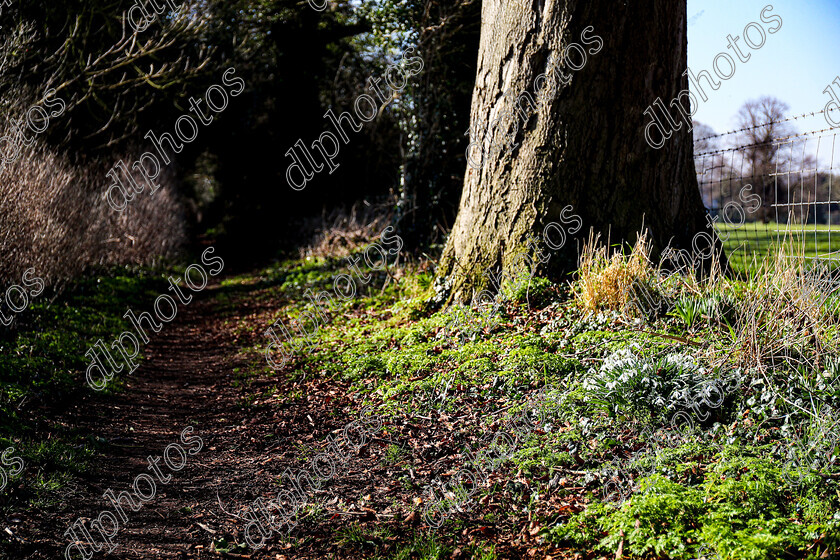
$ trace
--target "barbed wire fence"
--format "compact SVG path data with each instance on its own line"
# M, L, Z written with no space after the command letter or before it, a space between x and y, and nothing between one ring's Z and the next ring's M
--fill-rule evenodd
M840 127L817 128L826 124L822 110L695 139L694 154L699 188L705 207L731 261L736 265L751 262L754 257L760 260L771 247L778 245L787 234L804 245L807 258L840 263ZM805 132L795 132L776 138L763 142L748 142L751 132L768 132L771 126L795 121L812 129Z

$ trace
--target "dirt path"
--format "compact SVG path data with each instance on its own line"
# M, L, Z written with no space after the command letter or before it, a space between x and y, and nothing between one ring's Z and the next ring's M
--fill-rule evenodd
M167 445L178 444L187 451L199 447L195 439L186 446L181 440L181 432L190 425L195 429L192 435L202 438L203 447L196 455L187 455L187 465L181 470L173 473L162 461L159 465L163 478L172 477L167 485L156 479L155 495L135 512L123 501L127 522L120 519L120 528L113 540L118 546L110 556L120 558L194 558L200 551L195 545L207 543L206 532L197 524L208 516L200 510L207 508L214 490L226 484L224 454L216 452L236 443L235 428L220 421L226 417L235 423L235 399L230 390L232 337L213 317L211 296L213 289L209 288L200 298L180 308L176 319L154 336L146 348L147 359L133 375L125 378L125 389L115 394L89 396L71 408L63 421L105 444L91 470L67 488L61 503L50 509L46 518L24 519L19 526L21 537L27 542L22 551L30 558L62 558L70 539L62 534L81 517L94 539L101 541L100 533L90 528L90 521L103 512L116 510L102 495L110 488L118 495L123 491L131 492L136 477L144 473L152 475L147 456L162 456ZM148 496L151 488L141 479L137 487ZM182 460L175 449L169 454L176 467ZM103 556L108 548L104 547L95 557Z
M238 349L254 345L277 302L257 297L259 285L220 288L212 285L179 311L177 318L152 339L146 350L147 361L126 381L125 389L114 395L90 395L71 408L60 421L103 443L92 468L61 490L61 501L37 512L11 515L18 548L12 558L60 559L71 540L63 534L80 517L95 541L102 542L101 535L89 525L102 512L117 511L102 495L110 488L117 494L132 490L137 475L154 476L146 457L160 457L170 443L195 452L196 440L181 441L182 430L191 426L202 441L201 450L187 457L186 467L174 472L159 462L160 475L172 477L167 485L156 479L155 495L134 512L123 502L128 521L121 523L110 558L145 559L220 558L213 548L214 540L242 543L245 521L236 517L259 496L268 502L277 492L279 474L304 467L303 461L323 451L323 439L355 419L349 415L359 407L337 380L325 380L317 371L292 384L287 375L257 376L245 384L237 373L254 360L240 356ZM366 558L364 539L348 548L346 535L351 526L378 531L374 550L387 554L400 543L411 542L421 524L415 512L423 483L437 473L446 472L461 448L453 439L453 422L477 422L478 412L471 418L417 420L389 426L388 432L404 451L404 460L393 464L383 460L390 441L380 439L364 446L322 490L312 493L310 502L317 506L299 513L299 525L286 541L274 533L261 550L239 549L235 553L251 558L289 559ZM86 549L95 558L106 558L107 546L95 553L89 543ZM241 319L260 328L238 330ZM149 487L140 479L138 489L148 495ZM170 454L176 464L178 453Z
M20 516L16 535L24 540L20 552L27 558L62 558L70 539L62 534L80 517L94 540L101 542L101 535L89 525L103 511L115 512L120 524L111 558L208 558L211 541L225 536L224 527L230 518L220 511L216 496L255 498L257 488L269 490L271 474L264 467L281 444L277 439L267 440L265 434L288 423L267 417L268 410L238 406L244 389L234 387L237 345L231 329L219 315L212 296L221 289L213 285L188 305L180 308L176 319L154 336L146 348L147 359L133 375L125 378L125 389L113 395L93 395L72 406L63 421L102 443L101 456L94 461L93 468L63 491L62 502L48 509L44 517ZM139 474L154 476L146 457L161 457L169 444L177 444L188 452L186 467L174 472L161 461L158 465L164 482L171 475L168 485L156 478L155 495L134 512L125 500L122 507L128 519L125 523L103 494L110 488L118 495L125 490L133 494L133 483ZM151 489L141 477L137 488L148 496ZM183 460L174 448L169 455L176 467ZM195 429L182 440L182 430L191 426ZM189 455L200 446L194 436L202 438L202 448L194 455ZM104 547L93 557L104 557L108 547Z

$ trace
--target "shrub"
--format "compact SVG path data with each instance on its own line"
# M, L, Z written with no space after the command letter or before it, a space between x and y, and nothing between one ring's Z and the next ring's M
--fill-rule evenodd
M30 267L50 285L56 287L93 265L150 264L160 257L175 255L185 239L185 230L181 206L176 196L172 174L162 173L161 188L151 197L147 190L137 196L122 214L112 210L104 199L105 187L110 184L104 173L117 161L87 164L74 164L66 157L36 141L31 147L22 146L20 158L0 168L0 250L3 257L3 266L0 270L0 288L19 282L24 271ZM135 158L128 156L122 160L131 163ZM0 136L8 131L0 126ZM145 184L138 176L138 184Z

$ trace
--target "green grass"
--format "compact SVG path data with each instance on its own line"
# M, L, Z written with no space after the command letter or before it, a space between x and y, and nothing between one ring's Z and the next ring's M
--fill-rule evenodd
M749 222L737 229L725 224L718 224L716 227L719 234L724 236L729 232L729 239L723 243L731 265L735 270L744 271L751 267L754 256L759 260L770 251L779 246L781 241L788 232L797 243L804 243L806 256L824 258L834 252L833 260L840 260L840 224L827 225L813 224L808 225Z
M388 556L388 560L443 560L450 557L450 551L445 545L441 544L436 536L432 534L428 535L418 534L410 544L402 546L392 555ZM479 558L483 558L492 560L496 557L494 553L493 556L473 556Z

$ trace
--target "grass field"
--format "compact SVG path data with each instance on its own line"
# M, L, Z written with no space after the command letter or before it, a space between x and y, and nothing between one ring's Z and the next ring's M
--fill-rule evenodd
M717 226L718 233L721 237L731 265L737 270L745 271L753 261L753 254L758 261L769 251L778 246L787 234L796 242L804 244L806 256L840 262L840 224L826 225L807 225L751 222L737 228L723 224Z

